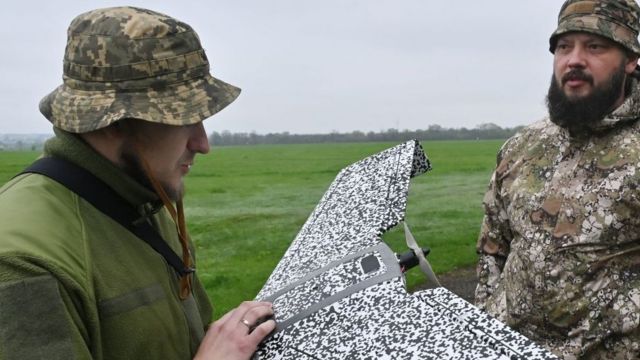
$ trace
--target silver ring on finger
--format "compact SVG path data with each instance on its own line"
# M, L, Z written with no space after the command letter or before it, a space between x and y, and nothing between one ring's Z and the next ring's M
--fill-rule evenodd
M245 325L249 330L252 330L253 326L249 321L243 318L241 319L241 323Z

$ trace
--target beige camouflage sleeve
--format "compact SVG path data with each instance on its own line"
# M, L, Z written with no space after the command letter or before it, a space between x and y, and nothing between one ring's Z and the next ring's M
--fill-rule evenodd
M477 268L478 284L475 294L475 298L476 306L484 310L487 300L492 294L498 284L506 259L508 255L512 236L508 219L500 197L499 184L496 174L498 170L495 171L490 181L488 190L485 195L483 202L485 213L477 243L476 248L479 258Z

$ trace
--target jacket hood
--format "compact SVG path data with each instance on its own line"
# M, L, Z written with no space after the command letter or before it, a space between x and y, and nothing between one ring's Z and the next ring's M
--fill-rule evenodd
M631 93L620 106L600 121L593 124L591 127L594 132L598 132L603 131L635 121L640 118L640 70L636 69L630 78L633 83Z

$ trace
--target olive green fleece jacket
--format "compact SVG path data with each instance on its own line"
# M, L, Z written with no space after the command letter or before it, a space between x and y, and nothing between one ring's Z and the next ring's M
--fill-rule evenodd
M62 185L42 175L26 174L12 179L0 189L0 359L189 359L193 357L212 315L211 305L201 284L195 276L192 296L183 301L178 297L179 281L173 269L148 245ZM47 142L44 156L56 156L80 165L104 181L148 218L177 254L182 255L175 225L155 195L94 151L75 135L56 130L56 137Z

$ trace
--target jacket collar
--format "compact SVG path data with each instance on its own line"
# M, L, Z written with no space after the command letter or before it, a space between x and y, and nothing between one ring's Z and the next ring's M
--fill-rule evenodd
M62 130L54 127L55 136L46 142L44 148L44 155L58 157L71 162L84 168L103 181L121 196L139 210L141 214L147 216L158 211L162 207L162 203L156 194L127 174L121 169L97 152L85 142L77 135Z
M604 131L633 122L640 119L640 83L635 73L631 79L633 82L631 95L629 95L621 105L612 112L606 116L600 121L595 123L590 126L593 132L600 132Z

